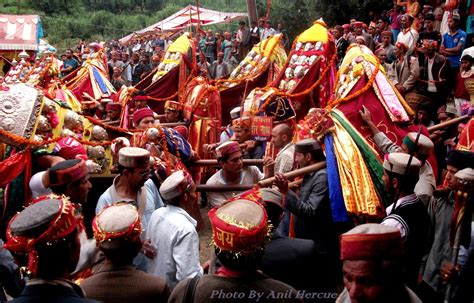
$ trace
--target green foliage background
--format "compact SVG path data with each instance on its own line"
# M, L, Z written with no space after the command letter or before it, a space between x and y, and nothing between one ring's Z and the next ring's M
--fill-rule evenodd
M48 42L61 50L75 45L80 38L90 41L95 40L101 41L119 38L163 19L189 4L195 4L195 1L183 0L0 0L0 13L15 14L39 14L43 22L43 26ZM392 1L344 0L272 0L270 18L275 26L279 22L283 22L289 34L291 40L315 20L321 17L330 25L337 23L343 24L353 17L366 21L372 13L388 7ZM206 8L225 11L246 12L246 0L199 0L200 5ZM256 0L258 15L265 16L267 12L267 0ZM236 30L238 24L228 24L213 27L213 29Z

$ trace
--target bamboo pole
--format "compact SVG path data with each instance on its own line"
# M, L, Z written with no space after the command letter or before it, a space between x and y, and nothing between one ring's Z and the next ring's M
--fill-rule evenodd
M316 171L326 167L326 161L322 161L296 170L294 170L284 174L288 179L290 179L305 175ZM275 181L275 177L271 177L271 178L264 179L259 181L258 184L261 187L268 187L272 185Z
M432 133L433 132L450 126L464 121L464 120L469 118L468 114L463 116L459 117L451 120L428 127L428 132Z
M194 161L191 165L196 166L216 166L219 164L218 163L217 159L201 159L203 160L198 160ZM244 166L257 165L262 165L263 163L263 159L243 159L243 164Z

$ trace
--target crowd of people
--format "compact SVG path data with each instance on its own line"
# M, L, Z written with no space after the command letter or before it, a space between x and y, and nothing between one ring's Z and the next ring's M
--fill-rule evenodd
M471 285L474 278L474 234L471 227L474 180L474 152L456 148L465 123L455 123L428 134L425 128L463 116L472 117L473 111L465 81L473 77L473 58L469 53L467 35L461 28L461 17L452 2L434 7L410 0L394 3L393 9L373 18L368 24L355 20L331 27L340 63L352 43L368 46L376 56L394 91L416 105L416 114L410 123L420 130L407 133L401 144L394 143L383 126L374 123L372 113L364 105L358 114L365 128L369 129L375 146L384 154L381 184L391 201L382 201L386 207L384 219L355 217L344 224L333 219L329 174L327 168L309 170L327 160L324 145L314 138L297 140L294 125L283 123L272 127L269 142L277 152L270 154L263 143L252 136L252 119L244 115L241 106L230 110L231 122L222 132L218 143L201 146L206 153L215 155L217 169L198 176L191 166L197 158L187 141L189 134L183 114L183 104L166 100L163 116L149 108L144 91L135 91L129 129L137 130L132 138L139 142L143 133L152 138L156 119L177 126L161 128L164 143L143 146L117 141L112 149L116 177L96 201L88 201L89 194L98 184L91 184L86 149L74 138L61 138L51 154L34 154L39 160L28 183L34 201L11 219L7 229L4 249L0 250L1 279L5 292L17 302L206 302L210 301L275 302L444 302L473 302L474 294ZM288 48L288 38L281 22L274 30L270 21L263 18L249 27L243 20L235 33L206 31L195 35L199 73L213 79L226 78L257 42L279 33L283 34L282 43ZM111 82L116 89L137 84L159 65L171 39L161 32L147 37L133 38L128 42L110 41L105 48ZM121 125L122 104L105 98L99 101L84 95L83 114L101 120L106 125ZM83 40L75 48L67 50L62 59L61 76L65 77L87 60L89 51ZM202 245L203 209L207 212L211 227L211 248ZM86 203L93 204L95 211L91 226L83 227ZM305 168L309 171L297 182L288 179L287 172ZM271 187L254 187L248 191L241 189L273 177ZM21 272L11 253L29 270ZM198 183L204 183L209 190L197 193ZM204 249L210 252L209 260L201 261ZM249 165L248 160L263 160L257 165ZM172 156L167 149L172 146L176 150ZM92 229L92 239L85 231Z

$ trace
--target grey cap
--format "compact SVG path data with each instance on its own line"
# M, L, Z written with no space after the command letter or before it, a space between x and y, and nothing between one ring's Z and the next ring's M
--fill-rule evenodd
M278 190L271 188L261 188L259 189L263 202L271 203L283 208L283 195Z
M316 140L312 139L308 138L310 139L304 139L300 141L298 141L295 145L295 152L300 153L307 153L318 150L321 150L321 146L320 145Z
M61 201L54 199L48 199L31 205L26 208L16 216L10 224L10 230L14 236L19 235L32 235L39 234L44 231L42 227L51 222L58 214L61 210Z

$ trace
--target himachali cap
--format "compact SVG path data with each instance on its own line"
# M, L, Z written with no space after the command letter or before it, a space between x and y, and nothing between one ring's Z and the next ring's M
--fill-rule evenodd
M381 36L386 36L391 38L392 36L392 32L390 31L383 31L381 34Z
M341 26L345 29L350 29L351 25L350 27L350 24L344 24Z
M148 165L150 161L150 152L142 148L134 147L125 147L120 149L118 163L122 166L127 168L131 168L142 167Z
M183 110L183 105L178 102L169 100L167 101L166 102L164 108L166 110L175 111L179 111Z
M271 203L276 205L282 208L284 207L283 195L278 190L271 188L260 188L259 191L262 198L262 201L266 203Z
M235 141L227 141L220 145L216 148L216 154L217 158L222 158L230 155L237 152L240 152L241 150L239 143Z
M354 28L359 27L363 27L364 23L363 25L363 22L359 21L355 21L353 24L353 26Z
M122 108L120 103L114 102L108 102L106 106L106 110L121 110L121 108Z
M459 170L461 170L468 167L473 168L474 168L474 153L469 151L456 150L452 150L448 153L446 161L447 166L448 165L453 166Z
M251 254L256 251L264 249L265 243L269 234L267 214L263 206L259 203L243 199L238 199L233 201L227 202L220 206L214 208L209 211L209 218L211 222L213 234L212 243L215 247L223 251L229 251L237 255L241 255Z
M401 235L399 230L395 227L371 223L357 226L340 236L341 260L369 260L379 258L388 258L401 256L403 252Z
M320 150L321 150L321 146L320 145L316 140L312 139L304 139L300 141L298 141L295 145L295 152L300 153L309 153L313 151Z
M234 130L239 129L250 129L252 125L252 121L251 121L250 117L246 116L247 117L243 117L232 120L232 126Z
M416 139L419 133L415 132L410 132L404 137L403 142L408 149L413 152L415 152L421 156L425 157L425 158L429 156L432 152L434 148L434 145L430 138L422 134L420 134L418 140L417 145L415 145Z
M151 109L147 108L142 108L133 113L133 122L136 124L138 124L143 118L148 117L154 117L154 113Z
M237 107L233 108L230 112L230 116L232 120L237 119L240 117L241 107Z
M462 183L470 183L474 185L474 169L472 168L466 168L459 171L455 174L455 177L459 179Z
M161 195L165 201L174 199L180 196L186 192L191 188L194 183L190 175L184 171L180 170L173 173L164 180L159 189Z
M81 104L81 108L82 110L91 109L97 108L98 104L98 102L94 101L82 101Z
M455 107L452 105L447 105L445 111L446 113L451 114L457 116L457 112Z
M71 160L66 160L58 163L52 167L48 170L48 174L50 183L50 186L57 186L66 185L80 180L84 177L89 173L86 163L83 159L73 159Z
M401 153L389 153L391 154L386 154L384 160L383 164L383 168L388 171L399 175L403 175L407 174L410 175L415 176L419 175L419 171L421 166L421 162L415 157L412 157L411 162L409 167L407 169L407 166L410 156L409 154Z
M55 241L60 240L69 235L79 226L82 224L82 218L78 209L65 197L42 196L34 201L27 207L11 219L6 232L7 241L4 247L9 250L24 253L28 253L28 269L35 274L38 257L36 250L36 245L41 244L54 245Z
M61 157L67 160L70 159L75 159L80 158L86 160L88 159L86 150L82 144L75 139L71 137L64 137L59 140L55 145L53 151L56 155Z
M94 236L96 240L97 246L110 249L118 248L128 243L133 243L140 240L142 229L139 214L135 206L127 202L118 202L103 208L101 212L94 218L92 225Z

